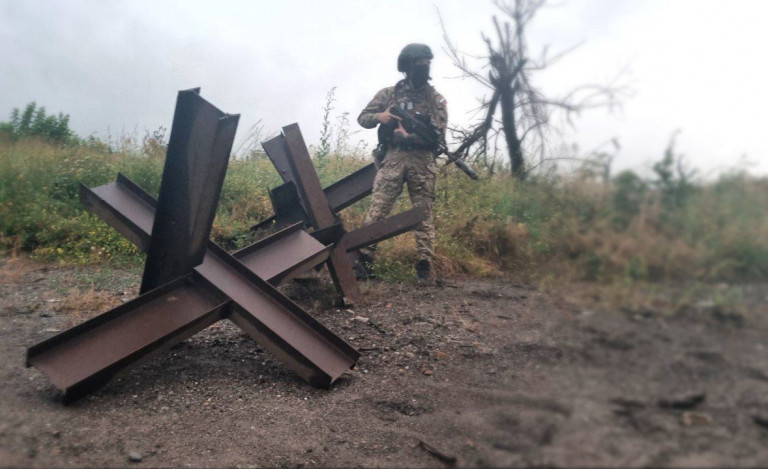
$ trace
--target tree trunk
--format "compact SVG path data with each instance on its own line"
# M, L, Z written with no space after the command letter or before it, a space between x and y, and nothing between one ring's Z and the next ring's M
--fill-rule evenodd
M505 87L501 92L500 101L502 116L502 128L504 133L510 160L512 174L517 178L521 180L525 180L524 161L521 142L517 134L514 101L515 91L513 87Z

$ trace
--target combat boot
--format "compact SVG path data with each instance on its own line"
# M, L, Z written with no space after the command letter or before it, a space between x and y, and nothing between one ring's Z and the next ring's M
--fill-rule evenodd
M415 265L415 269L417 276L418 282L421 284L429 282L431 271L431 264L429 260L425 259L420 259Z

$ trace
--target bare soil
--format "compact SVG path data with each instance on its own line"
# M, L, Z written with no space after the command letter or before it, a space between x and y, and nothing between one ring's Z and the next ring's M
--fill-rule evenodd
M139 272L115 269L45 266L10 258L0 259L0 466L206 466L332 467L347 466L419 467L464 466L768 466L768 318L764 306L768 289L759 284L748 288L747 313L731 316L708 304L666 316L650 310L635 312L593 311L574 306L513 281L464 280L441 286L389 285L374 282L364 285L366 303L344 310L331 306L332 290L324 276L309 277L283 287L283 291L363 352L360 362L329 390L311 388L227 321L220 322L83 400L63 407L52 385L37 370L24 368L25 348L136 295Z

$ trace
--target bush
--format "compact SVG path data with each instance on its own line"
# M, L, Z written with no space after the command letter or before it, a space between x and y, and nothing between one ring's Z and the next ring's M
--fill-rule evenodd
M17 107L12 110L10 122L4 123L0 123L0 134L4 134L14 140L18 140L23 138L38 137L50 141L61 143L69 143L76 139L74 132L69 129L69 115L65 115L61 113L57 115L47 115L45 107L37 107L36 102L30 102L21 113Z

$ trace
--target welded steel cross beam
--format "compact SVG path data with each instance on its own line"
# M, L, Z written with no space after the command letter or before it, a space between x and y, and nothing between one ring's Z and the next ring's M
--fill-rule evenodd
M87 205L148 252L142 288L148 291L131 301L30 348L27 354L27 365L37 367L62 391L65 402L75 399L103 385L111 379L221 319L228 318L310 383L327 387L346 370L353 366L359 353L283 295L246 264L248 259L260 266L258 248L243 252L238 260L207 239L211 226L234 136L236 117L225 115L198 96L199 89L179 93L167 158L157 209L149 196L125 179L93 190L81 186L81 194ZM295 227L264 243L260 247L290 243L292 252L300 245L305 253L297 266L284 261L281 268L270 271L273 278L282 278L304 264L326 259L327 248Z
M276 212L275 216L255 226L254 230L272 224L279 225L302 220L314 229L313 235L325 244L333 243L334 247L327 264L337 290L348 300L357 301L360 297L359 287L352 268L352 261L346 253L355 251L361 247L398 235L414 228L426 218L422 210L415 208L348 233L341 224L337 212L370 194L377 169L371 164L333 184L323 191L297 123L283 128L283 134L263 143L265 151L286 183L271 191L270 195Z
M302 229L304 223L295 223L234 253L233 256L255 274L274 285L291 278L324 262L328 258L330 247L319 241ZM80 200L87 209L98 216L145 252L149 249L157 202L153 197L124 175L118 174L116 182L97 187L92 189L80 184ZM214 241L209 241L207 245L215 245Z
M239 117L226 115L199 96L199 89L181 92L178 99L161 182L159 199L143 276L140 293L144 293L183 275L202 262L223 183Z
M250 229L255 230L267 228L278 229L300 221L309 224L309 220L295 184L290 176L285 178L283 170L278 169L279 174L284 177L285 183L269 191L275 214L255 225ZM373 164L369 164L325 188L323 192L332 211L337 213L371 194L374 180L377 170ZM287 157L285 152L275 144L282 143L281 139L273 139L263 143L265 150L277 168L283 164L287 165Z
M340 223L337 217L329 206L302 135L297 124L292 124L283 128L283 136L292 178L296 186L308 216L310 224L317 230L329 228ZM332 249L327 265L336 288L349 300L356 302L361 299L360 289L354 273L352 263L342 243L337 243Z

